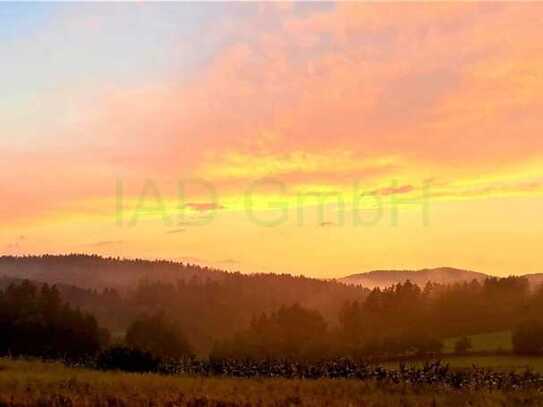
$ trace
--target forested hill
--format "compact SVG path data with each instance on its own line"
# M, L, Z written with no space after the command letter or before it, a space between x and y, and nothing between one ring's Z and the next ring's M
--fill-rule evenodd
M64 284L93 289L114 288L122 290L134 288L143 280L167 282L174 283L180 280L189 280L193 278L204 280L215 280L223 278L226 272L197 265L161 260L152 261L137 259L106 258L95 255L69 254L71 255L15 256L0 256L0 276L22 279L26 279L53 284Z
M0 257L0 286L7 293L20 293L17 288L10 287L15 280L30 279L39 282L55 283L63 301L94 316L101 327L106 328L114 338L122 338L132 322L143 316L161 315L181 329L198 354L207 355L219 340L220 350L225 352L280 348L292 338L327 338L331 349L349 349L364 352L403 352L416 345L422 349L437 349L441 339L481 333L510 330L527 318L539 321L543 302L543 290L530 290L529 279L523 277L475 279L462 283L430 284L422 288L417 284L409 282L371 291L360 286L284 274L241 274L170 262L109 259L96 256L69 255L34 257ZM36 289L28 290L26 281L22 293L30 292L29 303L37 305L40 297L36 293L51 290L44 285L34 284ZM14 326L18 326L20 317L16 314ZM6 294L8 304L12 296Z
M125 331L129 323L141 315L163 312L180 325L195 348L201 352L207 352L215 339L228 337L238 331L247 327L253 317L276 310L280 307L298 304L320 312L330 324L336 324L341 307L347 302L364 299L370 291L360 287L346 285L335 281L328 281L285 274L245 274L210 269L193 265L162 261L123 260L82 255L19 257L0 257L0 286L4 287L17 280L25 279L57 285L64 299L75 306L94 314L101 325L110 330L113 334Z
M474 280L481 282L492 276L478 272L448 267L441 267L437 268L416 270L379 270L363 273L350 275L339 280L347 284L360 285L371 289L376 288L384 288L409 281L422 287L428 283L451 284L466 282L470 282Z
M166 293L173 291L187 298L192 298L194 293L208 299L194 298L194 303L199 304L203 301L228 304L242 302L252 313L273 309L281 305L298 303L314 307L327 314L330 307L336 311L343 301L363 298L370 290L337 282L287 274L245 274L168 261L131 260L114 258L104 258L97 255L61 255L27 256L20 257L6 256L0 257L0 282L4 280L4 285L11 281L27 279L39 283L56 284L62 291L70 296L72 301L78 303L78 296L85 297L81 291L98 293L114 291L123 296L129 293L132 298L138 297L138 303L157 304Z
M422 288L428 283L445 284L443 285L471 282L475 280L481 283L494 276L479 272L450 267L438 267L418 270L378 270L350 275L337 280L341 282L352 285L359 285L369 289L389 287L409 281L417 285ZM543 283L543 273L524 274L532 288L536 288Z

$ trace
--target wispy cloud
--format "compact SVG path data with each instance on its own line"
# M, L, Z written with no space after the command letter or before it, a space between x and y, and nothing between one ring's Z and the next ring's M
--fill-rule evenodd
M185 206L200 212L214 210L224 209L225 208L221 205L213 202L195 202L191 203L186 203Z
M184 228L177 228L179 229L174 229L166 231L166 234L176 234L185 232L187 230Z
M394 187L390 187L378 189L372 192L373 194L380 195L385 195L403 194L411 192L415 190L415 187L411 185L401 185L403 186Z
M117 246L121 245L125 243L123 240L105 240L103 241L99 241L85 245L85 246L90 247L100 248L103 247Z
M233 258L227 258L225 259L219 260L215 262L216 264L223 265L239 265L240 263L239 261Z

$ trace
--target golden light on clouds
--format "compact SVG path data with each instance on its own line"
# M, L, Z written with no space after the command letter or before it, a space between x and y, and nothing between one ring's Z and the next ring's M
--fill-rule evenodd
M543 266L534 249L540 227L537 220L543 189L543 119L543 46L539 39L543 20L542 5L535 3L382 4L343 3L279 6L272 4L242 4L229 8L218 5L94 5L85 9L57 6L25 37L7 35L0 48L10 63L0 69L5 92L0 115L0 147L5 155L0 165L2 191L0 245L5 253L28 253L81 251L135 257L197 258L211 264L227 257L241 271L283 271L330 277L377 268L453 265L496 274L537 272ZM356 211L376 221L357 226ZM429 222L425 223L421 212L427 199ZM344 212L345 222L338 226L338 212ZM307 211L302 226L299 221L300 210ZM394 209L399 221L391 224ZM119 207L125 216L119 225ZM189 23L196 14L200 24ZM457 245L465 240L470 249Z

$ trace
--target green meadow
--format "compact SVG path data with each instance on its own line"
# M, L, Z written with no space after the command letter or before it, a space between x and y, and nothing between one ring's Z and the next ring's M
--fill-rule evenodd
M495 332L485 333L468 336L472 345L470 352L508 352L512 351L512 331L499 331ZM453 337L444 340L443 353L453 353L455 344L461 337Z
M474 367L490 369L496 371L510 371L521 372L529 369L539 373L543 373L543 357L533 357L514 355L492 355L480 355L444 356L439 358L442 362L448 364L451 368L458 369L466 369ZM408 366L421 367L428 359L414 359L404 363ZM383 363L383 367L392 368L399 368L401 362L392 361Z
M512 353L512 335L511 331L499 331L468 336L472 345L471 349L465 354L459 355L454 355L454 345L460 337L449 338L444 341L443 355L438 358L452 368L459 369L464 369L475 367L506 371L522 371L529 369L543 374L543 357L525 356L516 355ZM421 367L428 359L424 358L420 360L416 358L405 363L409 366ZM384 366L391 368L399 368L400 362L393 361L384 363Z

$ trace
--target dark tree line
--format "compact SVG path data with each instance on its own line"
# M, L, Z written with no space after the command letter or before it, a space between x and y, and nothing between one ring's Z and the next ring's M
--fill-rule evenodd
M440 341L445 338L512 329L530 316L538 313L541 291L531 292L527 279L520 277L490 278L481 283L476 281L451 285L427 284L423 289L408 282L385 289L374 289L364 300L345 303L340 316L340 334L345 343L351 350L363 353L388 352L396 353L409 352L434 352L440 350ZM459 349L466 351L466 344L462 344ZM541 315L535 319L543 320Z
M206 356L216 340L228 338L248 326L253 316L275 311L283 305L288 306L298 303L303 306L320 312L328 322L334 323L342 304L346 301L363 298L369 290L332 281L325 281L299 276L268 274L244 275L240 273L220 271L194 265L165 261L128 260L84 255L12 257L8 256L0 257L0 275L15 277L26 277L37 281L56 282L63 281L58 286L63 298L68 302L95 315L100 324L111 332L113 338L122 338L130 323L142 315L152 315L160 312L180 326L196 353Z
M319 313L300 306L282 307L277 311L255 317L246 329L240 331L227 340L218 341L212 353L213 358L224 360L231 359L248 359L259 360L271 358L303 359L344 356L367 359L402 355L435 354L441 352L443 339L450 337L462 337L454 347L458 353L467 352L472 347L467 335L504 330L514 330L513 343L515 352L529 354L543 354L543 316L539 313L543 302L543 289L531 291L526 279L519 277L491 278L481 283L473 282L450 285L428 284L423 288L409 282L400 284L384 289L374 289L360 300L346 301L339 312L337 324L331 323Z
M12 284L0 292L0 355L27 355L51 358L81 358L95 355L108 340L108 335L106 331L100 329L95 318L91 315L73 308L62 300L56 287L51 287L46 284L40 287L28 281L17 284Z
M120 370L136 372L161 371L159 366L173 362L177 365L186 360L193 360L194 356L191 347L180 328L169 320L165 318L163 314L157 314L143 316L130 324L122 344L116 344L100 353L96 359L96 367L105 370Z
M367 290L336 283L283 275L245 275L230 272L220 280L204 280L196 278L180 281L176 284L151 282L142 282L132 291L122 294L114 290L76 292L68 293L71 301L94 314L111 332L125 332L131 322L145 314L150 315L161 313L181 330L195 352L205 358L213 348L215 353L232 354L235 349L241 356L254 355L273 355L286 346L280 339L282 331L291 338L296 336L285 327L277 328L287 310L309 311L319 320L324 321L325 328L313 335L315 339L300 345L300 354L343 354L357 356L396 354L435 353L440 351L443 339L496 331L511 330L524 321L529 319L542 322L543 290L532 290L524 277L496 278L449 285L429 284L422 288L409 282L382 289ZM313 332L312 326L299 323L305 332Z
M287 275L263 274L249 275L221 272L188 273L190 267L168 262L127 261L77 255L33 257L24 258L25 274L34 270L37 277L58 265L61 272L52 272L54 277L76 270L85 275L90 270L99 270L102 282L133 275L151 275L156 271L167 274L166 283L145 278L129 289L105 288L81 288L65 285L51 286L39 283L11 283L6 279L0 281L0 323L3 334L0 340L0 351L4 353L61 356L95 353L107 336L98 326L97 321L111 332L114 340L162 357L184 357L193 353L206 358L211 351L215 358L310 358L346 356L390 355L439 352L444 338L461 337L492 331L515 330L515 348L524 353L543 353L543 329L537 329L543 322L543 290L531 288L526 277L497 278L449 285L429 284L422 288L409 282L382 289L369 290L334 282ZM2 257L0 264L19 271L18 258ZM466 352L470 347L460 343L458 352ZM123 271L116 275L116 267Z
M255 315L273 312L284 306L298 304L321 313L327 322L333 323L345 301L363 298L368 291L359 287L349 286L339 283L286 275L261 274L248 276L238 273L227 273L219 280L202 279L194 277L188 280L179 280L177 284L147 281L143 281L134 289L124 293L113 289L97 290L81 290L70 287L61 288L64 297L72 303L94 314L103 326L110 330L114 338L127 330L131 322L143 315L153 315L161 312L164 317L181 328L196 353L206 357L215 341L228 338L247 327Z

